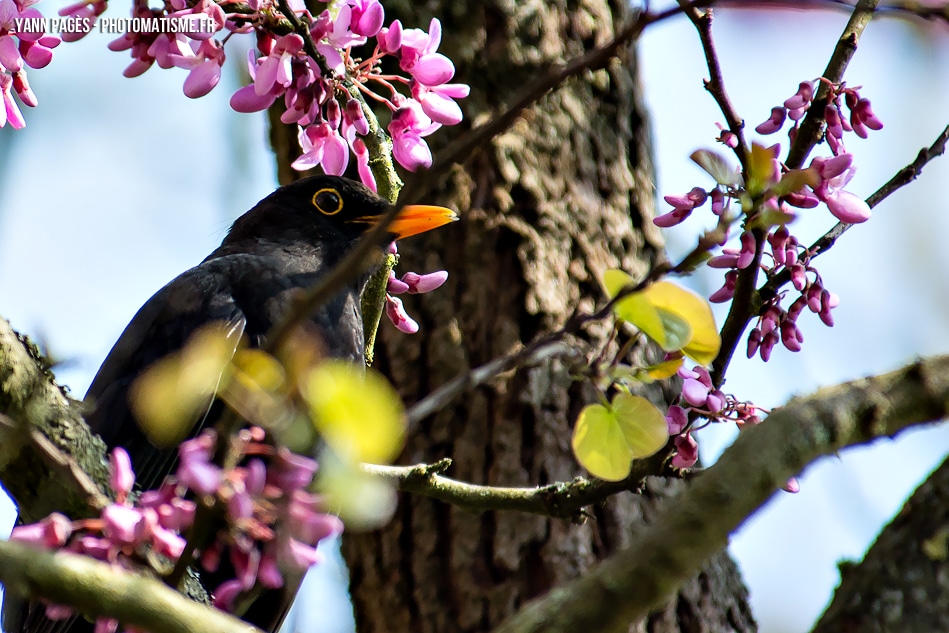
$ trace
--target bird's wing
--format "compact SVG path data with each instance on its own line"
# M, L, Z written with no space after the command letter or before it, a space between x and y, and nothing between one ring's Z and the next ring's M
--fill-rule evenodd
M90 413L85 417L92 430L101 436L109 447L122 446L129 452L138 484L143 490L157 487L172 468L176 457L176 449L158 450L148 441L133 413L129 399L129 391L133 383L147 368L168 355L180 351L196 331L207 325L219 324L227 334L230 353L234 352L247 324L247 318L231 292L226 266L216 262L207 262L178 277L153 296L136 314L102 364L85 397ZM207 419L215 398L211 394L197 419L180 421L188 437L194 434Z

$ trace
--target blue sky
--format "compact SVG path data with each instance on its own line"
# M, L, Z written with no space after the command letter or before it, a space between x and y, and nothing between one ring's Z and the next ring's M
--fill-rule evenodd
M106 51L109 36L95 33L83 41L58 47L52 66L29 74L41 107L26 112L28 128L0 133L0 313L19 329L45 341L55 356L70 361L57 374L80 397L102 359L138 307L164 283L199 261L219 243L232 220L275 187L263 117L231 113L226 105L237 79L229 76L207 97L194 101L180 94L185 71L153 69L135 80L121 78L127 55ZM944 276L949 256L939 239L949 231L939 188L949 177L949 159L932 163L917 183L876 208L873 220L852 230L818 265L828 286L842 297L833 330L803 315L804 350L797 355L779 349L769 363L737 359L725 389L764 406L775 406L818 387L898 367L918 356L949 352L949 288ZM945 425L825 459L804 473L799 495L779 494L735 535L730 548L744 571L763 632L799 631L809 626L825 605L837 581L836 562L860 555L918 482L947 455L949 432ZM848 82L863 88L886 127L866 141L848 141L860 169L848 188L865 197L907 163L949 123L949 31L884 20L870 26L848 74ZM799 81L818 77L846 20L845 13L740 12L718 11L715 29L726 82L738 110L753 127L795 90ZM660 196L712 184L687 157L697 147L714 147L715 122L723 119L702 87L704 64L694 29L682 19L652 27L642 41L641 65L656 138L657 185ZM672 256L690 248L708 217L698 216L666 234ZM796 230L806 244L833 224L827 211L816 209L802 214ZM705 461L712 461L733 438L732 429L710 428L699 435ZM345 611L321 607L339 583L328 580L313 591L305 620L342 612L345 631ZM691 280L706 295L721 284L719 272ZM11 508L0 509L0 525L12 522ZM339 573L327 565L324 579ZM38 6L52 16L46 0Z

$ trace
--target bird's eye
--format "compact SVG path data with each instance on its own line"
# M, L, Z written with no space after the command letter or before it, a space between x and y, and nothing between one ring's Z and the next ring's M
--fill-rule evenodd
M341 211L343 207L343 201L337 190L330 188L325 188L316 192L312 198L312 204L323 214L329 216L335 215Z

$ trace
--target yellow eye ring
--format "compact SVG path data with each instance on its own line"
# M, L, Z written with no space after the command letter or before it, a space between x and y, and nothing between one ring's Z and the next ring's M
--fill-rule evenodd
M337 190L333 188L325 188L316 192L311 199L312 204L323 214L329 216L335 215L341 211L343 207L343 202L342 198Z

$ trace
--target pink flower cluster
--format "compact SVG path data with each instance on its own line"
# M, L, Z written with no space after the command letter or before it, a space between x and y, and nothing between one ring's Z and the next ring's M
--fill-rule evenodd
M788 271L793 286L800 294L787 311L781 308L782 294L777 295L770 300L748 337L747 355L751 359L757 352L763 361L769 360L773 349L779 341L791 352L800 351L804 336L797 325L797 320L805 306L817 315L828 327L834 324L831 310L839 304L839 297L825 288L818 272L810 263L810 253L802 248L795 237L789 233L786 225L781 225L768 233L766 239L771 248L770 252L771 264L763 262L759 265L770 277L784 270ZM712 258L708 263L710 267L727 269L724 286L710 296L710 302L717 303L729 301L733 296L739 270L748 267L753 260L756 244L752 233L746 230L741 237L742 249L724 249L723 254Z
M442 38L440 21L432 19L428 31L404 28L398 20L384 28L384 10L378 0L337 0L315 18L299 0L289 0L294 16L308 25L306 36L286 32L286 20L278 0L251 0L245 4L210 0L167 0L162 8L150 8L146 0L134 0L131 18L159 25L142 32L129 32L109 44L111 51L129 51L133 60L123 73L127 78L141 75L155 64L164 69L176 67L190 71L183 85L185 95L194 99L205 95L218 85L226 57L223 42L236 33L254 33L258 50L250 54L249 71L254 83L236 91L229 102L238 113L264 110L282 98L286 107L282 122L300 125L298 137L302 154L292 165L300 171L320 166L326 174L343 175L353 154L361 180L372 189L376 189L364 137L370 132L362 104L351 96L352 89L386 105L392 113L388 126L396 161L411 171L432 165L432 154L425 138L444 125L456 125L464 117L456 100L468 96L469 86L450 82L456 72L452 61L438 50ZM0 127L8 120L18 129L25 124L11 93L15 91L25 105L37 105L22 69L23 62L37 69L48 64L60 38L15 30L15 19L42 17L37 10L27 7L36 0L0 0L0 85L5 107ZM60 15L84 21L88 28L84 32L64 33L62 40L74 41L84 36L106 8L105 0L84 0L61 10ZM386 56L396 58L401 74L384 74L380 66ZM368 44L371 38L376 42L370 55L362 59L353 51ZM176 29L160 27L160 23L176 19ZM177 28L184 20L194 28L182 31ZM386 94L380 94L370 89L371 82ZM222 40L213 35L224 32Z
M390 271L390 276L387 283L386 306L386 313L391 322L402 332L411 334L419 331L419 324L407 314L400 297L392 296L405 293L412 294L418 294L430 292L444 284L448 276L448 272L443 270L421 275L413 272L406 272L400 279L396 278L394 271Z
M37 69L43 68L51 62L53 55L52 49L59 45L61 41L59 37L28 29L42 20L42 14L31 6L38 0L0 0L0 97L2 104L0 111L0 127L4 127L8 122L15 129L22 129L25 125L25 121L14 97L14 92L21 102L28 107L36 107L38 101L28 82L26 67Z
M218 84L225 57L223 45L220 41L212 39L214 34L224 29L227 22L224 10L212 0L201 0L192 6L185 0L170 0L163 9L152 9L143 0L136 0L132 8L132 18L161 21L174 19L191 25L191 30L171 32L130 32L111 42L108 47L113 51L130 51L133 61L122 73L128 78L140 76L155 64L164 69L179 67L190 71L182 89L187 97L196 98L206 95Z
M860 96L857 88L848 88L845 83L834 84L822 78L817 80L824 83L830 88L829 101L823 113L826 124L825 136L833 154L837 155L846 152L843 140L844 132L853 132L863 139L868 138L868 130L881 130L884 124L874 114L869 100ZM783 127L787 118L795 123L789 131L789 136L793 142L799 128L799 124L810 107L815 94L814 82L801 82L796 93L784 101L783 105L772 108L771 117L754 128L758 133L765 135L775 133ZM849 111L849 117L844 115L843 107L844 103Z
M193 524L197 505L187 496L214 497L226 508L227 523L218 533L214 541L198 553L201 566L208 572L216 571L223 556L228 556L236 576L213 588L214 605L224 610L232 610L237 596L256 587L275 588L282 587L284 571L302 571L318 561L317 545L321 540L342 532L341 520L324 512L320 498L306 491L318 464L312 460L264 443L264 431L258 427L242 430L238 438L243 448L244 465L225 471L210 461L216 440L211 430L179 446L179 466L175 476L167 478L159 489L144 492L134 503L130 495L135 481L128 454L121 447L110 453L111 482L117 500L102 511L100 518L74 521L55 513L40 523L15 527L10 539L49 549L60 549L89 556L123 569L135 569L137 557L145 548L176 561L187 545L181 535ZM71 616L72 609L60 605L47 605L47 616L54 620ZM117 621L104 618L97 623L97 633L111 633L117 629Z
M400 164L411 171L432 165L432 155L425 138L443 125L453 125L462 121L462 112L455 100L468 96L468 85L448 83L454 75L454 64L437 50L441 39L440 21L433 19L427 33L419 29L404 29L398 20L383 28L384 12L378 0L347 0L339 6L334 18L328 9L314 19L303 11L309 26L309 35L321 60L313 59L303 37L295 33L279 36L258 29L258 54L251 53L249 68L254 83L237 91L231 98L231 106L240 113L264 110L282 97L287 108L281 121L300 125L298 138L303 153L292 165L301 170L321 166L325 173L340 175L347 169L351 153L355 155L361 180L375 190L375 182L369 167L368 151L361 137L369 134L369 125L360 102L350 96L348 82L368 97L385 104L393 114L387 128L393 141L393 155ZM395 57L406 76L382 73L380 67L385 56ZM354 56L353 49L367 44L370 38L376 38L374 50L364 61ZM368 87L371 80L389 95L379 95ZM411 96L401 94L394 86L400 82Z
M708 198L712 198L711 209L716 216L720 216L725 210L725 195L720 189L716 188L709 192L699 187L695 187L684 195L665 196L664 200L674 207L672 211L657 217L653 221L657 226L668 228L679 224L689 217L694 209L702 206Z
M690 425L689 418L690 414L702 417L711 422L735 422L740 429L750 425L758 424L761 420L758 414L761 409L752 403L739 401L732 396L714 387L709 373L705 368L698 366L690 369L683 366L676 372L683 381L679 403L670 406L666 416L669 434L674 438L676 453L673 457L672 464L675 468L688 468L694 465L698 457L698 446L691 433L699 428Z

